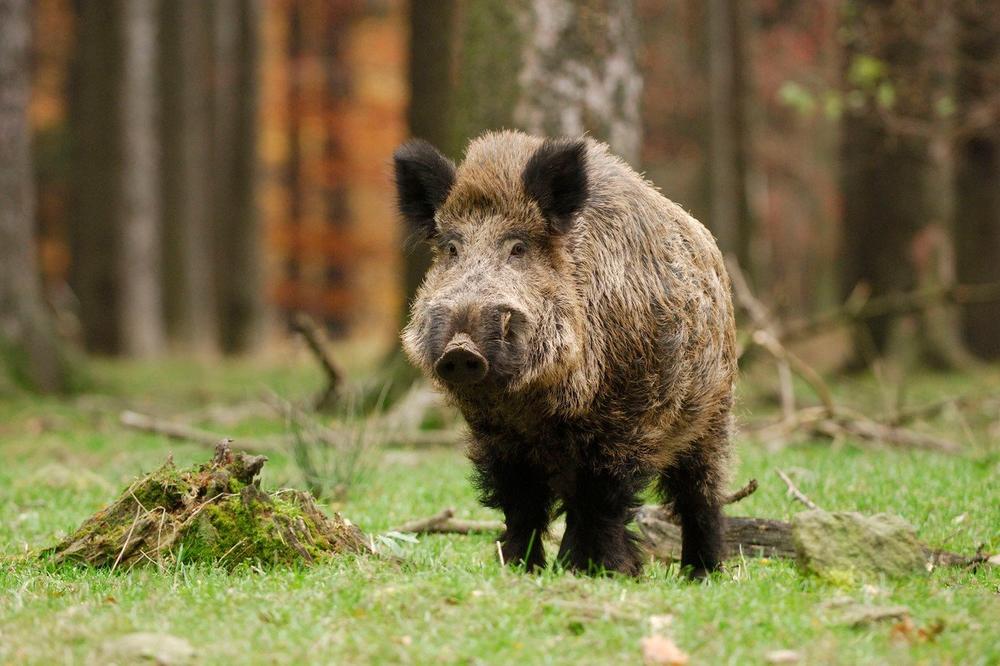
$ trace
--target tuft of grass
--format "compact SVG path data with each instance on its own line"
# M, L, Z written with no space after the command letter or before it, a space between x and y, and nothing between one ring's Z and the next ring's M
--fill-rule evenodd
M282 400L280 406L284 415L285 427L290 434L289 453L302 482L316 498L330 498L336 501L344 500L349 493L370 479L374 466L376 452L382 448L387 440L378 421L382 408L377 408L374 414L364 415L358 411L353 400L341 407L342 415L337 420L338 429L334 430L318 422L314 416Z
M651 617L672 617L663 631L698 664L757 664L775 649L796 650L807 664L1000 663L1000 569L945 569L901 580L844 578L833 581L802 575L792 562L748 558L731 561L726 571L701 584L689 584L672 565L652 562L638 579L578 576L552 568L533 575L499 567L493 535L435 535L393 542L395 560L349 555L309 568L227 571L222 567L178 561L171 567L115 572L53 566L19 558L26 549L50 545L109 500L114 488L159 465L169 451L181 467L204 460L204 448L119 429L114 421L68 403L26 396L0 402L0 649L0 663L86 662L104 642L137 631L173 634L192 642L202 664L253 663L639 663L639 640L651 632ZM990 430L997 418L970 419L975 446L969 456L948 457L926 452L872 451L853 443L810 442L772 453L741 440L735 479L758 478L760 490L726 511L735 514L787 519L799 509L773 471L784 468L817 504L831 510L890 511L913 522L922 541L952 550L1000 552L1000 450ZM477 506L461 451L441 449L394 449L373 451L371 473L335 507L371 535L453 505L462 517L494 520L499 515ZM893 621L852 628L841 617L844 602L909 607L911 623L926 633L894 631ZM910 392L930 398L962 392L979 379L949 375L920 377ZM158 373L124 364L113 368L122 384L153 395ZM278 452L263 470L265 487L298 474L291 455ZM251 381L253 368L223 366L211 385ZM274 369L258 375L278 392L294 384L297 369L284 376ZM870 379L836 388L859 402L877 389ZM282 423L264 418L245 427L248 437L281 430ZM961 426L947 415L927 426L959 436ZM167 395L186 396L189 389L177 384L166 388ZM184 375L167 363L159 377Z

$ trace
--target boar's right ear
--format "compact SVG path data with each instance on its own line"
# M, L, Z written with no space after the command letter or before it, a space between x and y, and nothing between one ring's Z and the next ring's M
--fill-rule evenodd
M399 210L414 234L426 239L432 239L437 233L434 217L436 211L445 200L454 182L455 176L455 165L428 142L418 139L414 139L400 146L394 153L394 166Z
M526 192L538 205L548 221L550 230L557 234L568 231L574 215L581 209L586 201L588 188L585 160L586 146L582 140L546 140L529 160L522 174L522 183Z

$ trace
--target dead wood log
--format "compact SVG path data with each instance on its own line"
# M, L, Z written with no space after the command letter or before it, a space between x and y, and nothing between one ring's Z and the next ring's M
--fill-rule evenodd
M791 531L791 522L758 518L726 517L723 539L724 556L728 558L743 555L749 557L777 557L792 558L796 556ZM654 505L645 505L639 509L636 515L636 522L648 548L656 558L671 561L680 559L682 540L681 528L676 517L668 508Z
M786 521L752 517L725 517L724 523L723 545L725 558L741 557L796 558L796 552L791 523ZM636 511L635 520L643 539L643 544L654 557L668 561L680 560L682 544L682 532L679 519L668 506L644 505ZM431 516L407 522L389 531L394 532L424 534L436 533L443 534L501 533L506 527L501 521L468 521L454 518L455 509L447 508ZM980 553L970 557L924 546L925 557L930 566L972 566L987 561L988 557ZM754 493L758 487L757 479L751 479L744 487L728 496L724 504L735 503ZM800 490L797 498L811 508L817 508ZM779 472L791 489L795 487L787 476Z
M724 557L728 559L736 557L795 558L796 552L791 523L787 521L768 519L730 516L725 518L723 539ZM644 539L644 543L654 557L668 561L678 561L681 555L682 537L677 517L666 506L646 505L639 509L636 515L636 522ZM988 556L981 553L971 556L963 555L923 545L924 554L929 566L974 566L988 561Z

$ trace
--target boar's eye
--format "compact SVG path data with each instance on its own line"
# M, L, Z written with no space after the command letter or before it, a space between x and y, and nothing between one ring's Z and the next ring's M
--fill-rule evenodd
M448 242L446 249L449 257L454 258L458 258L458 248L455 242Z
M522 257L527 253L527 248L524 242L520 241L516 241L511 247L510 252L510 258L517 258Z

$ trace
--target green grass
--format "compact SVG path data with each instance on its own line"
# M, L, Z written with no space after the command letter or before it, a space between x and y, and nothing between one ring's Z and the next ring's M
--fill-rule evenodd
M403 546L402 562L350 556L305 570L230 573L207 565L109 572L40 565L17 556L55 541L112 498L133 476L156 468L171 451L180 466L202 461L208 454L199 447L121 430L115 422L117 395L171 414L196 409L210 399L234 401L258 396L264 385L290 397L305 398L321 378L309 367L266 368L234 363L210 370L187 364L140 365L103 364L94 370L106 400L63 402L20 396L0 402L0 663L83 662L106 641L133 631L168 633L188 639L197 649L199 663L586 663L639 663L639 640L649 633L649 616L673 615L667 634L698 664L761 664L769 650L792 649L803 653L805 663L909 663L1000 664L1000 569L944 569L902 580L823 580L801 574L792 563L775 560L739 560L703 585L689 584L671 567L652 563L640 579L582 577L554 570L529 576L500 568L491 536L432 535ZM758 477L761 489L729 512L785 519L800 508L788 499L774 469L788 469L804 492L824 508L897 512L915 525L922 541L967 553L983 542L989 552L1000 552L1000 455L993 418L945 417L928 426L966 443L972 452L966 457L861 449L849 443L816 442L772 453L741 440L736 481ZM461 452L439 449L426 451L390 450L380 453L374 472L334 508L372 533L452 505L466 518L496 518L476 504ZM893 641L890 622L859 629L841 625L829 601L846 596L861 602L908 605L917 628L943 623L944 630L929 642ZM912 393L926 399L995 384L995 377L918 377ZM277 454L264 470L265 487L297 482L291 462ZM842 396L863 405L877 399L877 385L863 378L837 389ZM236 429L236 436L276 432L280 427L265 415ZM759 412L756 398L745 397L743 411Z

